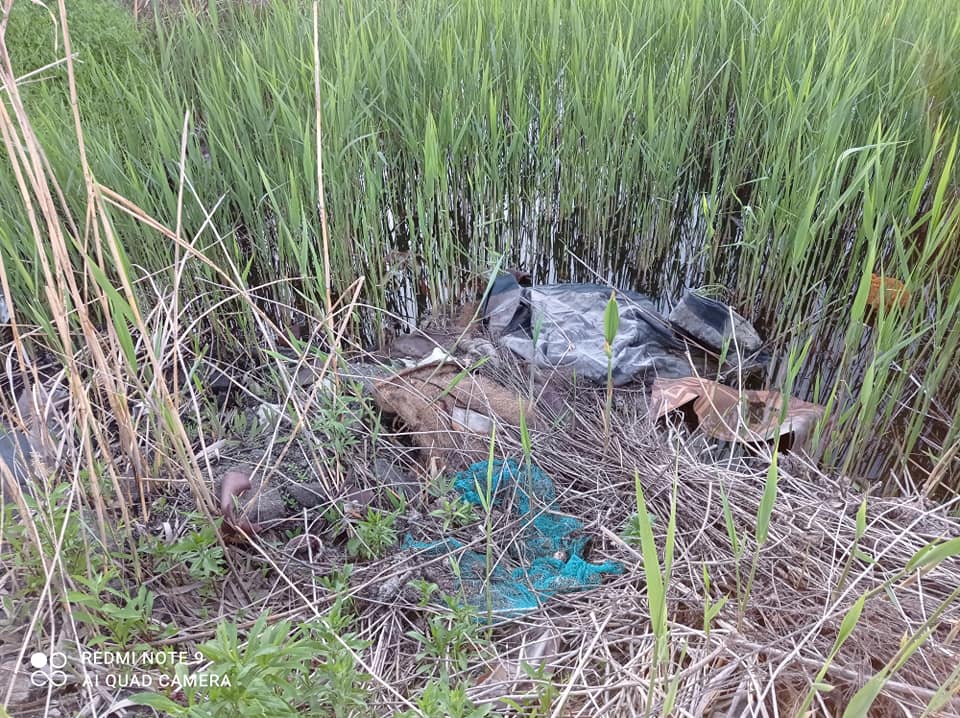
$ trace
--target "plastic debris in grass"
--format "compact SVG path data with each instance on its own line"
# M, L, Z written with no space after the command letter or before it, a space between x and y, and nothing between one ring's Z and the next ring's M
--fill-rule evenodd
M511 543L509 562L515 566L509 569L502 558L494 561L488 572L486 554L482 551L463 550L465 545L452 537L433 542L414 541L408 534L403 547L433 556L450 553L463 592L468 602L482 612L491 611L496 618L514 617L536 610L555 594L580 591L599 585L603 574L621 574L624 569L620 562L590 563L584 556L589 537L578 535L584 526L579 519L551 512L556 500L556 489L552 480L537 467L510 460L475 463L455 476L454 487L463 499L481 507L488 492L494 507L510 502L513 516L521 520L516 541Z
M540 367L565 368L590 381L605 384L609 367L613 384L617 386L648 377L685 377L704 372L705 352L725 356L724 362L735 367L740 362L740 371L761 369L769 358L754 327L728 305L687 291L668 317L661 314L651 298L633 291L614 289L620 320L607 355L604 314L611 294L611 287L593 284L560 284L523 287L512 275L504 274L493 281L482 306L482 316L493 339L523 359Z

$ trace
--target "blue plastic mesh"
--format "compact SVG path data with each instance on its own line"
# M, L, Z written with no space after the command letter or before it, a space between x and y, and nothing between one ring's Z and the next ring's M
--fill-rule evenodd
M507 568L502 557L497 557L487 582L486 556L481 552L461 550L464 544L453 538L432 542L417 542L407 535L403 547L434 556L453 553L452 565L467 601L483 613L491 609L497 618L517 616L535 610L556 593L579 591L600 584L602 574L620 574L624 570L622 564L611 560L597 565L583 559L583 550L589 538L576 535L584 526L578 519L549 512L556 499L556 489L551 479L535 466L526 467L510 459L493 461L492 466L487 462L477 462L455 476L454 487L465 500L475 505L483 505L482 496L491 495L495 506L512 505L512 516L521 519L521 527L507 557L517 567Z

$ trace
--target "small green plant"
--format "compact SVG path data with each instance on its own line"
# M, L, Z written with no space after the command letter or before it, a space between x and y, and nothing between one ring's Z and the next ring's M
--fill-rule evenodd
M317 404L313 407L311 417L311 429L324 437L325 444L335 456L344 456L360 443L360 434L356 431L357 427L367 423L377 431L379 423L379 414L373 410L369 397L364 394L362 385L355 383L348 383L338 386L330 385L325 387L318 393Z
M760 553L768 538L771 519L777 496L779 475L778 462L778 453L775 447L772 457L771 463L768 468L764 491L758 509L755 534L756 548L752 560L746 586L741 601L741 615L745 612L747 603L753 588Z
M415 589L419 596L418 605L423 608L430 604L433 599L434 594L439 590L439 586L435 583L424 579L416 579L410 582L411 587Z
M211 663L203 669L207 680L190 682L186 666L178 664L177 673L187 704L177 703L167 696L155 693L139 694L132 699L139 705L148 705L177 718L211 718L218 716L294 718L303 715L329 715L341 718L365 715L368 677L357 669L356 653L366 647L366 643L330 624L326 616L316 622L295 627L287 620L268 626L268 617L265 613L257 620L244 641L240 638L236 624L228 622L219 625L214 639L200 646L199 651Z
M348 539L346 549L348 556L365 560L372 560L384 555L386 551L397 543L398 538L395 523L397 516L394 512L384 512L370 507L367 511L366 517L357 523L349 525L350 535Z
M479 498L484 517L485 555L485 575L488 581L492 574L494 565L493 548L493 508L495 496L494 471L496 440L496 426L495 422L491 430L488 449L486 477L485 484L481 485L479 479L475 479L475 490ZM488 624L492 624L493 615L492 592L486 591L486 611ZM459 579L459 565L454 561L455 571Z
M606 396L604 411L604 448L608 448L610 433L610 423L613 395L613 343L619 329L619 310L616 298L615 292L611 291L610 297L606 306L604 314L604 350L607 357L607 373Z
M620 535L623 540L629 544L635 546L642 546L643 530L645 523L641 521L639 513L634 513L629 517L623 530ZM655 520L654 516L648 515L647 521L651 523Z
M73 607L73 614L78 621L97 628L99 633L88 641L91 646L107 645L122 648L129 648L137 643L148 641L158 628L151 623L155 594L141 584L135 596L107 585L117 577L111 570L89 579L78 575L75 579L85 587L87 591L71 590L66 594ZM104 594L114 600L104 599Z
M638 532L640 537L647 596L649 607L651 627L656 639L656 646L653 655L652 673L656 676L660 669L669 659L670 630L668 621L667 600L667 588L670 584L674 554L676 527L678 473L674 478L670 511L663 554L663 563L661 564L639 472L635 470L635 491L636 495ZM654 701L654 692L652 685L647 697L646 715L649 715Z
M83 518L75 506L69 507L71 497L69 484L58 485L45 497L24 496L25 502L32 514L42 548L38 549L35 541L30 538L25 523L14 518L15 507L12 502L3 504L3 542L17 550L11 551L9 559L20 581L25 595L39 595L46 578L44 562L50 563L56 546L60 545L58 565L70 576L98 575L106 572L107 552L91 549L91 538L85 528ZM38 554L42 549L45 559Z
M320 585L336 594L342 594L348 591L350 586L350 579L354 567L350 564L344 564L344 565L319 579Z
M741 562L745 554L745 542L739 535L730 504L724 486L719 485L721 504L725 527L730 544L734 560L734 574L737 599L742 611L746 599L743 595Z
M158 539L145 550L156 558L156 569L161 572L183 568L192 580L208 582L225 575L226 566L222 547L217 539L217 529L213 524L205 523L199 530L190 532L172 544L168 544Z
M463 603L451 596L443 596L447 609L444 613L431 615L427 620L425 631L412 630L406 634L421 644L421 649L416 658L419 672L428 673L438 671L442 677L453 672L467 670L471 658L475 656L477 650L485 641L480 634L476 611L473 607Z
M455 478L453 474L449 472L439 472L436 476L431 479L428 485L427 490L431 496L439 498L450 494L454 492L454 488Z
M554 669L549 665L549 661L539 658L531 662L521 659L520 668L535 690L522 698L513 698L509 696L503 696L500 700L517 715L526 718L545 718L554 714L555 703L562 690L562 683L558 682L553 675Z
M711 593L711 582L706 563L702 564L703 589L704 603L703 630L708 636L713 622L713 621L727 603L728 597L724 596L716 601L712 601L710 597Z
M462 682L452 686L449 680L444 678L437 680L432 680L426 685L417 700L418 711L409 711L399 714L400 718L411 718L423 716L427 718L481 718L490 714L492 707L489 703L478 707L470 700L467 694L467 687Z
M345 564L339 569L320 579L320 585L330 591L334 597L333 604L325 615L325 622L336 630L345 631L349 628L354 618L354 610L353 600L350 594L350 579L353 569L352 564Z
M474 518L473 511L473 505L459 497L454 499L440 498L441 507L430 512L430 516L441 520L442 524L442 531L445 533L452 528L465 526L472 522Z
M840 577L832 593L831 599L835 599L844 588L852 566L855 560L860 560L867 563L874 563L874 558L860 548L860 543L867 529L867 497L864 496L858 509L856 516L854 543L847 555Z

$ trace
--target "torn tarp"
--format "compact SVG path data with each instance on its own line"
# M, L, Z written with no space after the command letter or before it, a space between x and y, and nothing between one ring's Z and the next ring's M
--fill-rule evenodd
M494 281L485 299L482 312L493 339L526 360L539 366L565 368L588 380L606 383L608 362L604 337L604 312L612 289L593 284L565 284L522 287L512 275L502 275ZM761 342L753 327L726 305L688 292L668 318L660 314L650 298L636 292L616 289L615 293L620 313L619 329L612 345L612 376L615 386L646 377L686 377L693 373L686 340L719 354L729 341L728 354L750 355L759 351Z

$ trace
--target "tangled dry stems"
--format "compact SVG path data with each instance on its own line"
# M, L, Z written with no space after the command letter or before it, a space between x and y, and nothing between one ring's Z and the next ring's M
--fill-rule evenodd
M647 705L653 715L662 714L669 699L677 715L788 715L800 705L819 669L827 663L843 617L862 593L875 592L865 605L859 625L832 660L824 680L834 689L817 696L813 707L818 714L839 714L853 693L899 653L905 639L918 633L941 603L945 604L923 647L892 676L873 709L879 715L921 711L950 677L958 658L956 589L960 582L960 562L951 557L927 571L903 572L905 565L928 543L958 534L957 521L918 498L869 498L865 531L857 540L856 515L862 496L842 480L824 474L800 456L783 457L769 536L758 552L753 586L746 586L750 564L758 549L754 537L769 459L733 452L725 458L694 451L697 442L676 429L651 426L643 390L620 391L608 446L604 450L601 390L574 387L558 379L547 389L563 396L544 403L547 420L534 435L532 458L558 484L560 510L585 521L593 542L593 560L620 559L629 572L593 591L552 600L539 613L495 627L492 645L478 646L476 663L461 677L471 679L523 654L522 645L550 634L560 651L547 661L559 694L552 706L553 715L636 715ZM424 563L440 570L443 561L402 554L359 568L352 589L363 605L361 634L372 643L369 665L381 682L409 694L421 680L414 670L417 647L406 634L423 621L423 613L400 589L413 578L424 576ZM651 629L641 554L619 536L636 510L634 472L643 485L649 511L654 515L660 551L676 490L676 546L668 590L669 646L667 661L654 662L657 640ZM516 538L516 525L500 515L490 538L498 561ZM489 372L521 394L537 394L525 372L512 367ZM515 426L498 433L497 456L524 456ZM726 496L740 547L738 556L726 527L721 493ZM730 598L708 628L704 624L705 600L713 603ZM519 684L510 682L498 691L487 686L475 696L495 694L500 706ZM528 681L516 697L535 695L544 685ZM483 547L487 538L474 531L473 550ZM702 575L705 566L712 582L707 595ZM393 696L383 693L383 707L395 705ZM286 610L298 611L294 596ZM859 550L847 569L850 553Z
M929 568L905 572L903 568L929 542L960 535L958 521L919 498L868 498L865 530L858 539L856 515L863 496L841 479L826 475L801 456L781 457L777 496L766 543L757 547L755 533L770 458L721 448L704 449L702 439L676 427L651 424L644 390L618 389L609 442L603 441L603 390L554 379L532 383L526 369L510 365L483 371L520 395L538 397L542 421L533 435L531 460L552 477L560 493L555 509L581 519L592 542L590 560L616 559L628 570L595 590L553 598L539 612L480 631L467 670L453 670L449 680L474 682L503 665L525 657L524 646L548 638L553 655L543 657L539 676L473 688L472 696L504 706L509 699L532 701L550 685L550 715L662 715L671 707L674 715L794 715L822 666L830 664L823 680L834 689L816 695L811 709L818 715L839 715L853 693L899 654L907 639L929 629L925 643L890 678L873 708L876 715L918 714L942 686L950 684L958 658L960 561L952 556ZM336 597L316 582L348 561L336 547L327 546L321 556L296 551L266 535L231 548L233 576L222 585L214 618L195 596L156 576L158 615L183 629L163 642L190 650L211 637L217 621L269 611L275 619L309 620L325 612ZM371 646L355 659L370 675L376 714L385 716L405 707L425 680L415 660L420 647L408 634L443 608L420 605L408 586L418 577L444 584L447 560L400 552L376 561L357 563L350 582L359 636ZM667 590L668 639L661 653L651 624L642 553L621 536L636 509L635 475L642 484L661 556L675 491L676 541ZM470 549L481 550L490 540L495 560L502 560L517 534L516 523L500 512L488 537L479 524L462 530ZM852 636L828 662L844 616L862 594L871 593ZM523 458L523 449L516 427L498 427L496 455ZM396 462L411 466L410 440L401 431L381 434ZM374 492L379 479L362 460L355 465L354 480ZM705 609L726 597L728 601L707 626ZM726 498L739 550L732 544L722 496ZM316 519L303 515L304 534L317 533ZM752 561L757 561L752 585L747 585ZM310 396L297 398L309 413Z

